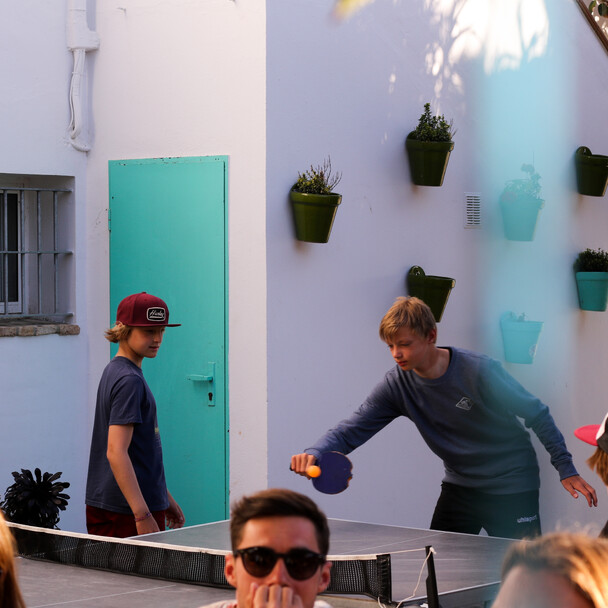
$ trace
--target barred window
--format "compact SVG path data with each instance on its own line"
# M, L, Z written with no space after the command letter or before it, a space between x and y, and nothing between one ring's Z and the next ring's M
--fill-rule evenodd
M71 178L21 176L18 180L13 176L0 176L0 320L19 317L31 317L43 320L66 322L73 314L71 310L73 299L73 202L72 191L66 184ZM18 186L9 182L20 182Z

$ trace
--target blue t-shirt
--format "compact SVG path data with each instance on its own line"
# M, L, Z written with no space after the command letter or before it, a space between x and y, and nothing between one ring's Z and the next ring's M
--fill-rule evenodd
M155 400L144 378L142 370L127 358L118 355L106 366L99 383L86 490L85 504L111 511L128 514L132 512L113 475L107 456L108 431L110 425L133 425L133 436L128 451L143 496L150 511L166 510L169 506Z

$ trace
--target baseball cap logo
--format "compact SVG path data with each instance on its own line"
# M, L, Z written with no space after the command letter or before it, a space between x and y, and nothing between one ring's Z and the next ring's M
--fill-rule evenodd
M147 309L147 314L146 316L148 321L155 322L165 322L166 317L166 313L164 308L160 307L151 307Z

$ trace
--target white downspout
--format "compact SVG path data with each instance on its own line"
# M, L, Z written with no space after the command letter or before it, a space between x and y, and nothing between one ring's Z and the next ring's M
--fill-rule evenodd
M66 32L67 36L67 46L73 53L74 62L70 88L70 101L71 119L68 131L71 145L79 151L87 152L91 149L88 144L79 140L83 127L83 107L81 91L84 85L86 52L98 49L100 44L99 37L96 32L89 30L87 23L86 0L68 0Z

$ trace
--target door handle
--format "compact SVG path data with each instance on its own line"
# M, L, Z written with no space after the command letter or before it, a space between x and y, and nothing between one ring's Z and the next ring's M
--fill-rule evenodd
M212 382L214 379L213 375L206 375L190 374L186 376L186 379L196 382Z
M197 383L206 382L210 383L206 401L208 406L212 407L215 406L215 389L214 385L215 375L215 362L209 362L208 364L209 374L187 374L186 379Z

